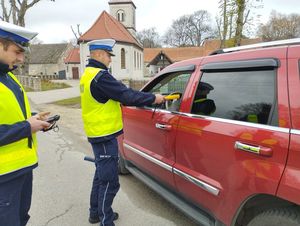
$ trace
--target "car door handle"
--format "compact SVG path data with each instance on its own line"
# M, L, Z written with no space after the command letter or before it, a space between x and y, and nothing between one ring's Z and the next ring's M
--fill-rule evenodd
M171 125L161 124L160 123L156 123L155 126L156 128L169 131L173 128L172 127Z
M242 143L243 142L236 141L235 144L235 149L241 150L253 153L264 156L268 156L268 157L272 156L273 152L271 148L263 147L259 146L255 146Z

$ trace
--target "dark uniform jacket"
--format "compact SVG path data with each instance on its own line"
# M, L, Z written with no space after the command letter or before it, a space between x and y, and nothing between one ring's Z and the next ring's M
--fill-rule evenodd
M127 87L123 84L115 79L109 72L107 67L104 64L93 59L89 59L89 63L88 63L87 67L92 67L104 69L99 72L95 77L91 83L90 89L92 95L98 102L102 103L106 103L110 99L117 101L124 105L129 106L140 106L151 105L155 99L155 95L150 93L136 91L132 89ZM123 133L123 130L116 133L105 137L95 138L88 138L89 142L94 143L102 142L103 141L112 139Z

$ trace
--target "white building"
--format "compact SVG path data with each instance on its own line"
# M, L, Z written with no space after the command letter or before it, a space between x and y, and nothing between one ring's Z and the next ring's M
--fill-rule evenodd
M131 0L110 0L109 3L111 15L104 10L92 26L79 38L80 50L81 74L82 74L86 66L89 55L87 44L87 42L98 39L105 39L110 38L116 40L116 44L113 49L113 53L117 56L112 57L112 62L110 66L111 73L116 79L121 80L127 79L130 80L143 80L143 62L144 58L143 53L143 48L139 42L135 39L135 10L136 8L134 4Z

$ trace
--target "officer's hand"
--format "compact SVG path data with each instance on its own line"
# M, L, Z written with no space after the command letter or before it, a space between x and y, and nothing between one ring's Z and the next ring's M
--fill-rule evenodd
M45 121L48 117L50 113L51 112L39 112L38 115L39 117L37 118L43 121Z
M44 129L48 128L51 124L45 121L41 120L41 118L39 114L37 114L33 116L27 119L27 120L30 124L31 128L31 133L34 133L43 129Z
M155 98L156 96L154 103L155 104L160 104L164 102L165 100L164 96L160 94L155 94Z

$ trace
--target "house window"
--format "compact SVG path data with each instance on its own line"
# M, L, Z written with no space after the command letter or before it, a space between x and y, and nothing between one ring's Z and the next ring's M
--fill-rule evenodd
M125 69L126 67L126 63L125 50L123 47L121 50L121 69Z
M117 17L118 21L123 22L125 21L125 14L123 10L119 10L118 12L117 10Z

